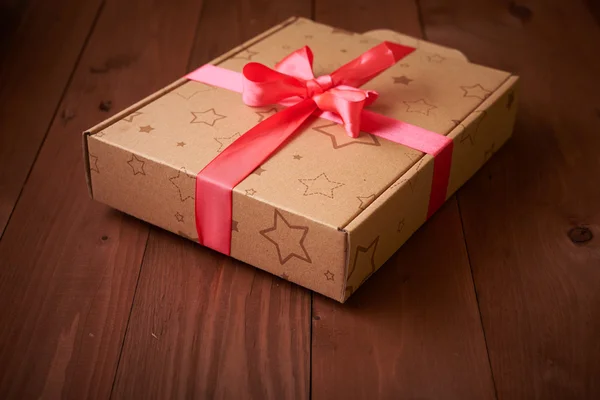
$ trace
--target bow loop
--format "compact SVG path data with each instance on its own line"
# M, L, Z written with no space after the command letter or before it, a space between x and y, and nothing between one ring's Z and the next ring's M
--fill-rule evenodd
M358 87L370 80L409 52L406 47L387 42L383 42L332 73L315 78L312 70L313 60L313 53L307 46L295 51L276 64L275 70L253 61L243 68L243 102L251 106L263 106L278 103L297 103L303 99L312 99L320 110L334 113L340 116L350 137L359 137L360 118L363 108L371 104L378 96L376 92L363 90Z

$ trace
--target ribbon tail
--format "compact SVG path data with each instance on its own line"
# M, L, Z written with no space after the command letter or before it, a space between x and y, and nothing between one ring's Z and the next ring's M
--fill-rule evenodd
M289 108L283 110L265 120L252 128L235 141L210 162L196 177L195 203L196 211L196 226L200 244L230 256L231 244L232 196L232 189L248 176L283 145L317 109L316 103L311 99L306 99Z

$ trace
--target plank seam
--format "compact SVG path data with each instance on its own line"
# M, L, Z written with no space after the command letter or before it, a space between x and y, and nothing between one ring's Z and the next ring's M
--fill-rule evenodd
M457 194L456 198L456 202L460 221L465 251L466 251L472 283L477 305L477 312L478 310L480 324L486 350L486 354L490 371L491 378L493 386L495 399L498 400L498 393L493 370L491 362L491 358L489 352L489 348L485 328L483 321L483 316L480 307L479 297L473 273L472 263L466 239L465 231L461 208L460 206L459 195Z
M72 81L81 61L83 54L87 47L89 41L98 21L104 7L105 1L102 0L100 4L78 55L76 59L68 79L58 100L54 111L45 131L44 135L37 150L29 169L17 196L4 226L5 227L0 228L0 240L2 239L4 234L7 230L15 210L18 205L24 189L29 181L32 172L50 131L54 123L68 91L71 85Z
M119 370L121 363L125 343L129 329L131 320L132 313L135 303L135 299L138 292L138 288L143 267L145 258L147 251L150 233L150 229L147 229L145 244L143 253L139 268L133 295L131 303L130 310L128 314L126 323L125 330L119 351L117 363L114 373L109 399L113 399L113 394L116 384Z

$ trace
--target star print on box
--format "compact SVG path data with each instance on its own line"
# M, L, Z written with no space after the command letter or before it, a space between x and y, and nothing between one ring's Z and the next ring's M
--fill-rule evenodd
M315 178L311 179L299 179L300 183L306 187L306 189L303 194L305 196L313 195L317 194L334 199L334 190L344 185L343 183L334 182L329 179L325 173L322 173Z
M324 274L327 280L330 281L334 281L334 277L336 275L334 274L328 270L324 273Z
M435 63L440 63L444 61L446 59L438 54L434 54L432 55L427 56L427 60L430 62Z
M181 223L182 222L184 222L184 216L178 212L176 212L175 217L177 221Z
M313 37L313 35L305 35L304 38L307 39L312 39Z
M475 84L477 85L469 86L460 86L460 87L464 93L463 92L463 97L470 97L477 98L483 100L488 97L491 93L491 91L484 88L479 84Z
M185 142L177 142L177 147L183 147L187 144Z
M263 111L256 111L256 113L259 117L258 122L256 123L261 122L271 116L277 113L277 109L275 108L271 108L271 109Z
M98 173L100 172L97 164L98 160L98 157L94 155L90 154L89 155L90 171L94 171Z
M376 268L375 259L375 254L377 247L379 236L377 236L369 245L368 247L358 246L355 255L352 265L348 275L348 280L355 271L357 266L366 265L370 273L374 272Z
M244 49L234 56L232 59L239 59L248 60L252 60L252 56L253 57L258 54L258 52L249 50L248 49Z
M236 140L241 136L239 132L236 133L229 137L224 137L214 138L215 141L219 143L220 146L217 150L219 153Z
M463 143L468 140L470 140L469 141L471 145L475 145L478 132L481 124L486 117L488 112L484 111L476 111L473 113L478 113L481 115L480 116L475 123L475 129L473 130L474 129L465 130L465 134L463 134L460 138L460 142Z
M357 145L380 146L380 144L376 136L364 132L357 138L353 138L349 136L342 130L340 128L339 124L335 123L330 123L312 128L314 130L322 134L329 136L331 140L334 149L339 149L346 146Z
M296 226L289 223L278 210L274 210L274 217L273 226L258 232L275 246L278 256L280 264L283 265L293 257L312 264L311 259L305 247L304 243L309 231L308 226Z
M239 232L238 227L238 222L234 220L232 220L232 231Z
M343 29L337 28L333 28L332 33L333 34L339 34L343 35L352 36L354 35L354 33Z
M189 100L197 94L215 89L214 87L203 83L195 82L195 80L193 84L187 84L182 86L172 93L186 100Z
M365 196L358 196L357 198L360 202L359 209L364 210L365 210L368 205L373 201L374 201L376 197L375 194L371 194L373 195Z
M420 99L415 101L402 101L407 107L405 112L419 113L423 115L429 116L429 112L437 108L437 107L428 103L424 99Z
M300 155L297 154L292 157L296 160L301 160L303 157Z
M139 128L139 132L149 133L153 130L156 129L149 125L145 125L147 126L140 126Z
M219 114L215 112L214 108L212 108L207 110L198 112L192 112L193 118L190 123L194 124L195 123L202 123L210 126L214 126L216 121L226 118L226 116Z
M133 122L133 119L138 116L144 114L141 112L136 112L138 111L134 112L128 116L122 119L122 121L129 122Z
M397 229L398 234L399 233L401 233L404 228L405 224L405 219L403 218L399 221Z
M259 166L256 170L253 171L253 174L260 176L261 176L262 173L266 171L266 170Z
M195 196L195 190L196 178L188 175L186 169L182 167L178 172L176 176L168 178L171 183L178 190L179 197L182 202L190 199L194 200Z
M400 84L407 85L414 80L409 78L403 75L404 76L397 77L393 77L393 83L396 84Z
M245 190L245 194L249 196L253 196L258 192L255 189L251 188Z
M485 150L484 155L484 162L488 160L494 154L495 150L495 143L492 143L492 144L489 148Z
M507 97L507 101L506 108L509 109L511 108L515 98L514 93L515 92L510 92Z
M127 163L129 164L132 169L134 175L139 175L137 174L145 175L144 166L145 162L141 160L133 154L132 153L132 157Z

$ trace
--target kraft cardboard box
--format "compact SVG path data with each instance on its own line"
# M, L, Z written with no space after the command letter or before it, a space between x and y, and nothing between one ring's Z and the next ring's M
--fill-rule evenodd
M433 174L433 156L364 132L356 139L349 137L342 126L328 120L315 118L233 190L231 256L341 302L345 301L373 273L426 221ZM314 53L314 72L317 77L331 72L384 40L394 41L417 49L362 87L379 92L380 98L368 109L451 138L454 143L447 198L474 174L511 135L515 117L518 78L509 73L469 63L460 52L385 30L356 34L300 18L292 18L214 60L213 64L239 73L247 62L259 62L271 67L294 50L308 45ZM256 108L244 105L239 93L183 78L84 133L86 171L91 195L96 200L193 241L198 241L195 223L195 177L216 155L251 128L284 107L277 105Z

